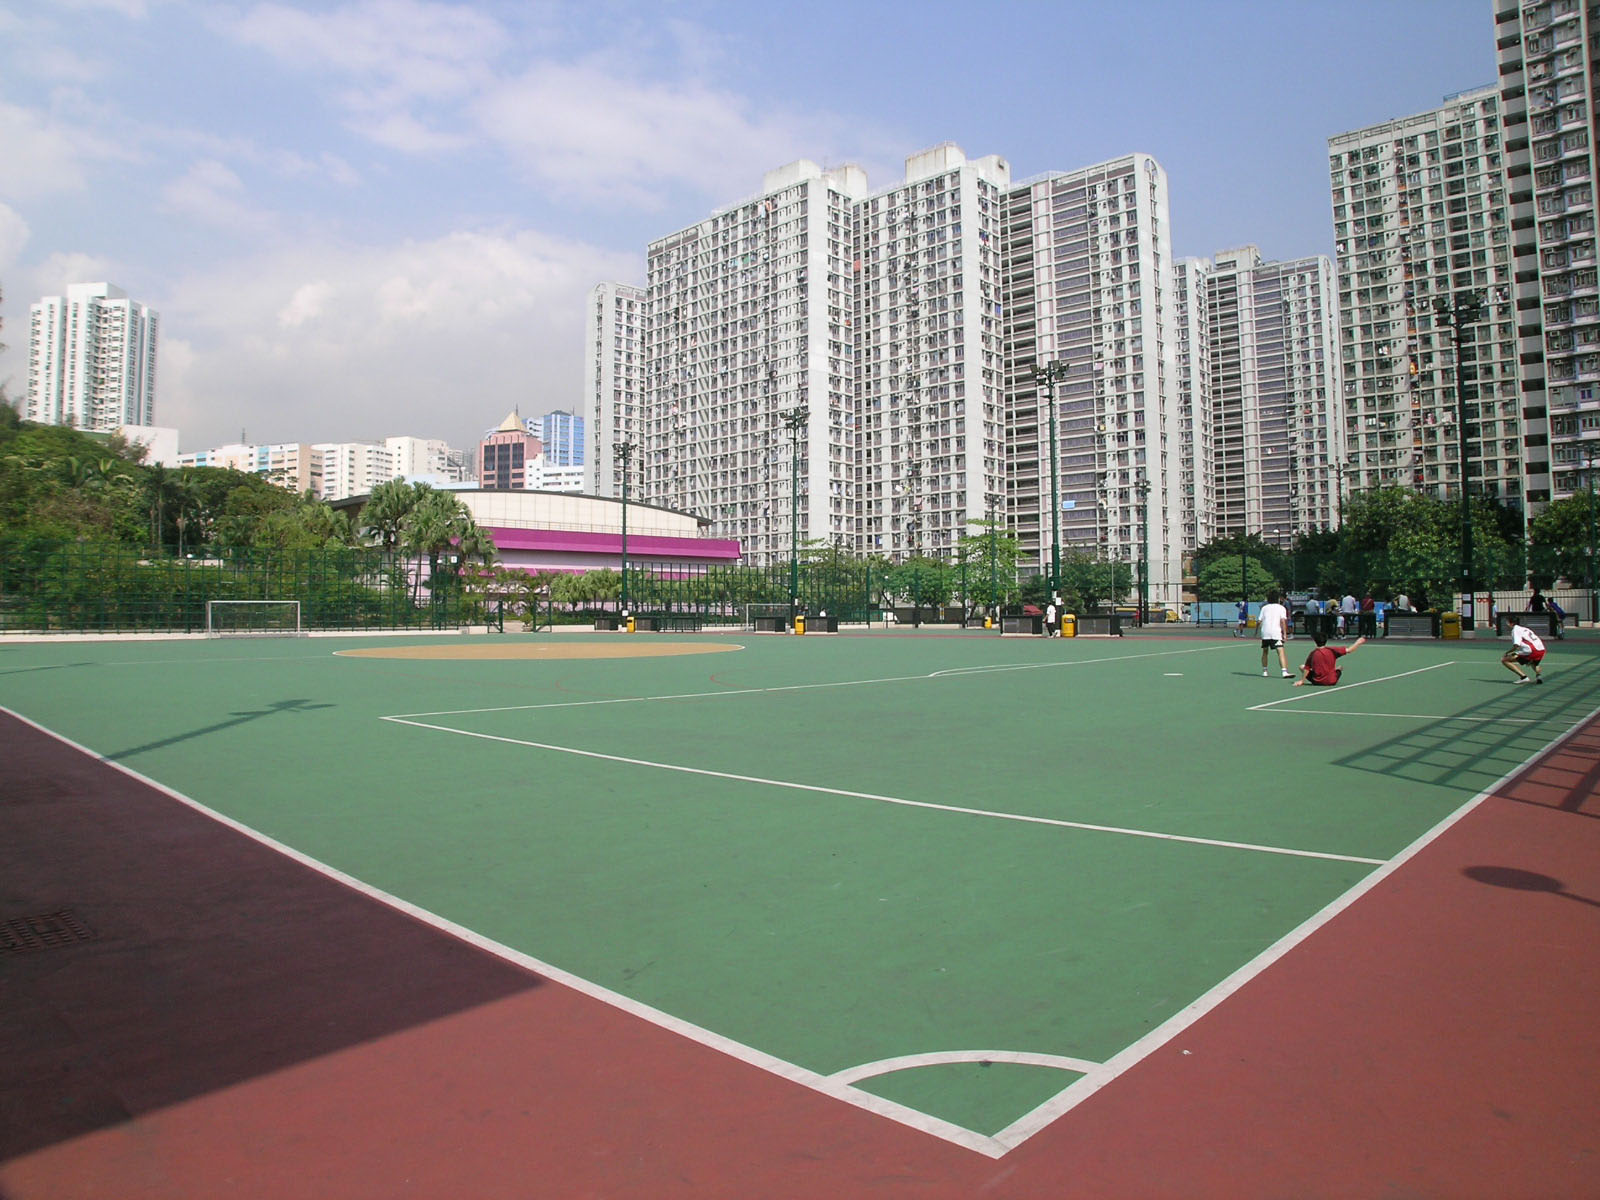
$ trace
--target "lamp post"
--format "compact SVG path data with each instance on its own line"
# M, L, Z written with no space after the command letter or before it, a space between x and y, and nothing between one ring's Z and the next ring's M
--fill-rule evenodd
M992 613L997 607L997 532L996 512L1000 497L990 492L986 497L988 509L989 535L989 551L991 574L990 609Z
M1482 293L1468 292L1453 298L1439 297L1434 300L1435 315L1448 324L1451 331L1455 365L1455 388L1461 502L1461 573L1460 590L1470 606L1475 604L1472 574L1473 544L1470 499L1470 473L1468 455L1467 405L1464 373L1461 354L1461 337L1464 327L1481 321L1486 313Z
M799 463L799 436L808 417L808 407L801 405L783 414L782 421L791 433L792 449L791 493L791 627L797 612L798 602L798 559Z
M1596 499L1594 474L1596 458L1600 449L1591 444L1584 447L1589 497L1589 556L1588 569L1591 604L1591 623L1600 623L1600 590L1597 586Z
M1057 360L1042 366L1036 362L1031 366L1030 375L1035 385L1044 387L1049 407L1052 536L1051 553L1051 567L1048 594L1053 597L1059 590L1060 568L1059 546L1060 542L1059 514L1060 508L1058 473L1059 459L1057 447L1057 409L1055 397L1056 384L1066 377L1068 370L1067 363Z
M634 443L625 440L614 447L622 465L621 522L621 593L620 608L625 620L628 611L628 585L627 512L629 488L629 467L631 458L636 448Z
M1140 499L1141 542L1140 555L1140 590L1139 617L1141 626L1148 621L1148 500L1150 488L1149 479L1141 477L1135 487Z

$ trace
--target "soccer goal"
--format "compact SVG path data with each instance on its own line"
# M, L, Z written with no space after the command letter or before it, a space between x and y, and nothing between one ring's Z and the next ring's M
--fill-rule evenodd
M303 636L301 621L301 606L299 600L209 600L206 604L206 634L210 637L235 636Z
M748 603L743 606L743 631L764 631L769 632L788 628L791 613L790 605L785 603Z

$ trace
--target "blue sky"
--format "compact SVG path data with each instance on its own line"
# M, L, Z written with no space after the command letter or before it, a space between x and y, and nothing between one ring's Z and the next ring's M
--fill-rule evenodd
M900 178L904 156L944 141L1009 158L1015 177L1084 166L1134 151L1152 152L1169 172L1175 253L1202 256L1253 241L1271 259L1332 252L1326 138L1437 105L1444 95L1494 81L1492 0L1168 0L1026 3L873 2L445 3L405 0L317 3L162 0L0 0L0 197L1 379L13 398L25 390L28 304L73 282L110 280L162 313L158 421L181 427L185 450L229 440L355 440L407 433L468 444L515 406L528 416L580 403L584 296L602 278L642 282L644 244L758 190L763 171L798 158L863 164L875 188Z

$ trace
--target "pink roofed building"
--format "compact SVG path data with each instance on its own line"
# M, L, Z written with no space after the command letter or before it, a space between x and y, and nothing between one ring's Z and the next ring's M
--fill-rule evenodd
M542 450L541 439L528 431L515 410L479 444L479 481L482 488L489 490L525 490L534 479Z

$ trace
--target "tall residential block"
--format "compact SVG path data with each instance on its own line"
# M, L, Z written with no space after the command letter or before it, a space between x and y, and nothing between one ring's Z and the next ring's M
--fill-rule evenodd
M1519 157L1526 161L1526 136L1502 132L1499 93L1492 87L1455 94L1437 109L1330 138L1329 161L1337 255L1343 422L1352 489L1392 486L1416 487L1443 496L1459 495L1462 479L1458 409L1464 396L1470 489L1516 505L1548 497L1544 383L1540 358L1540 265L1531 253L1518 256L1513 280L1513 227L1531 219L1531 195L1518 201L1516 216L1507 200L1526 194L1526 173L1507 195L1507 166ZM1450 321L1437 314L1436 304L1458 305L1473 293L1485 301L1484 319L1463 325L1459 368ZM1548 299L1558 310L1580 274L1560 272L1543 285L1567 290ZM1596 294L1591 232L1587 287L1591 315ZM1591 207L1593 188L1581 186Z
M1049 567L1054 530L1059 524L1063 554L1076 550L1125 562L1148 561L1151 599L1177 605L1180 596L1188 501L1182 490L1184 440L1176 353L1179 329L1166 174L1154 157L1137 153L1083 169L1049 174L1020 183L1007 192L1004 235L1005 471L1009 520L1028 559L1036 554L1042 570ZM1033 367L1054 362L1064 363L1066 374L1054 387L1055 479L1051 474L1052 436L1048 390L1033 381Z
M159 316L145 305L131 300L123 289L105 282L70 285L65 297L49 296L30 306L28 383L23 415L30 421L110 432L124 425L154 425Z
M623 469L616 447L632 443L638 435L637 423L644 375L643 330L645 289L617 282L605 282L592 289L586 311L584 404L592 447L585 462L584 491L597 496L620 496Z
M1183 506L1183 550L1187 555L1217 536L1217 516L1210 408L1212 389L1208 291L1212 264L1206 259L1190 258L1178 260L1173 270L1177 310L1177 373L1181 451L1180 490Z
M1325 256L1265 263L1255 246L1220 252L1204 279L1210 386L1208 413L1213 521L1217 535L1256 535L1287 548L1298 533L1335 526L1339 519L1339 471L1345 452L1337 405L1340 381L1333 295L1333 264Z
M406 473L396 468L393 456L386 445L366 442L315 443L310 448L319 460L321 481L317 496L324 500L331 501L369 493L378 485Z
M1521 366L1526 497L1531 506L1572 495L1588 486L1589 469L1600 460L1600 313L1595 227L1597 58L1600 54L1600 8L1586 0L1495 0L1494 15L1515 281L1515 347ZM1509 400L1497 388L1491 413L1485 402L1486 450L1493 435L1510 442L1513 423ZM1513 322L1496 314L1497 348L1500 325Z

